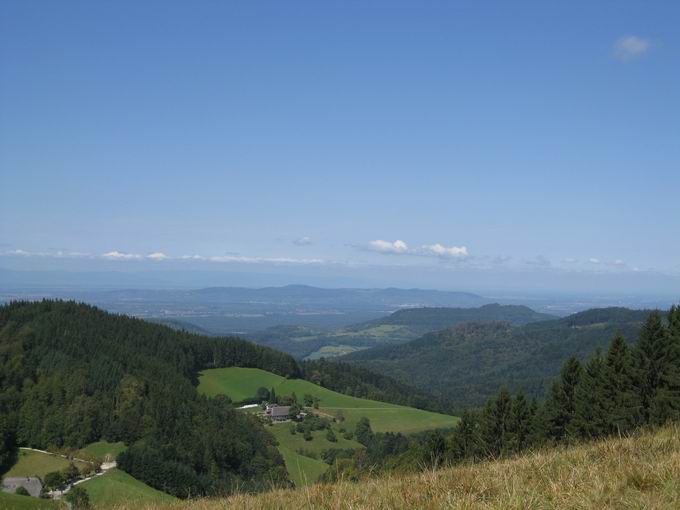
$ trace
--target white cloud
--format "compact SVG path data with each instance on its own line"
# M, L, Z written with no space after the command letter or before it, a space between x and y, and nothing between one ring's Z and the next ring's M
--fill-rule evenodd
M215 262L230 263L230 262L255 264L260 263L285 264L322 264L326 261L322 259L308 258L310 259L304 259L285 257L252 257L235 255L215 256L206 257L194 255L190 257L194 260L203 260L211 262Z
M466 246L458 247L454 246L448 247L438 243L430 245L423 245L420 250L421 254L432 255L445 258L464 258L470 256Z
M624 62L640 57L650 49L651 45L651 41L632 35L630 36L622 37L615 42L613 52L615 58Z
M401 240L397 240L393 242L382 240L374 240L369 243L369 250L378 252L383 253L392 253L396 254L409 253L409 249L407 244Z
M590 259L589 257L589 262L593 264L600 264L600 259L591 257Z
M293 244L297 245L298 246L304 246L311 245L312 241L310 237L306 236L293 240Z
M388 254L394 254L437 257L442 258L465 258L469 256L468 248L464 246L459 247L455 246L448 247L439 243L429 245L425 245L415 248L410 248L407 243L401 240L397 240L392 242L379 239L370 242L366 248L371 251Z
M160 261L169 259L170 257L165 254L162 252L154 252L149 254L148 254L146 258L157 261Z
M142 255L131 253L126 253L115 250L102 254L102 257L106 259L117 260L134 260L143 259Z

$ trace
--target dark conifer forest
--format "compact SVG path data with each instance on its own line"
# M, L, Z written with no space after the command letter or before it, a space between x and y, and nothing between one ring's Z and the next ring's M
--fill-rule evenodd
M6 469L15 458L17 445L41 448L79 448L97 440L122 441L131 447L119 459L120 467L152 486L180 497L195 495L228 493L236 486L254 490L287 483L286 471L272 438L253 418L235 411L226 397L210 399L198 395L195 386L197 373L204 368L231 366L257 367L285 376L298 376L298 365L289 355L233 338L211 339L126 317L108 314L90 306L68 302L44 301L35 303L17 302L0 307L0 461Z

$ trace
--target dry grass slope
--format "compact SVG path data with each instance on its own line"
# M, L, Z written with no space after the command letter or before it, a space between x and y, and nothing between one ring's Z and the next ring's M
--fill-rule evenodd
M174 509L198 510L247 509L405 509L551 509L555 508L566 509L659 509L680 508L680 424L644 434L634 438L614 439L587 445L528 454L518 458L426 472L418 475L393 476L356 483L341 483L334 485L318 485L297 490L280 490L255 496L239 495L220 500L204 500L167 505L147 506L147 510Z

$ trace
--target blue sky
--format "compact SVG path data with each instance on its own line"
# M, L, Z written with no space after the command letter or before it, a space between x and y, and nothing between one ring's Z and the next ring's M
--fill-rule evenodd
M57 2L7 1L0 6L0 268L210 268L233 271L245 267L288 267L330 276L351 274L352 268L408 268L413 283L445 280L452 274L484 274L487 279L528 272L592 273L676 275L680 274L680 6L675 1L527 2Z

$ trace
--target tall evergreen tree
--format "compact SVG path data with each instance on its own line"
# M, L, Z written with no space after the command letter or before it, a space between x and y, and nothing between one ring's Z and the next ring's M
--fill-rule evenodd
M661 365L659 369L657 392L652 402L651 417L652 423L662 424L672 419L680 418L680 307L672 306L668 315L668 325L661 349Z
M581 378L582 370L581 365L577 358L572 357L566 361L561 371L559 381L555 382L551 388L550 393L544 405L543 412L543 426L546 435L546 439L553 440L563 440L567 435L569 426L575 414L575 395L577 386Z
M502 455L510 452L513 444L512 423L513 418L512 413L513 404L511 396L507 389L504 386L499 392L496 398L489 400L482 414L481 421L481 438L483 448L487 455L494 457Z
M479 455L480 441L479 418L476 412L465 409L461 415L461 418L454 431L450 447L452 458L457 461L470 458L474 458Z
M530 443L533 433L533 428L535 408L528 402L523 394L519 393L512 402L512 409L510 427L512 438L512 450L517 452L525 449Z
M618 332L611 341L605 360L605 385L604 389L605 397L609 407L608 433L620 434L632 429L639 420L640 407L639 396L634 387L634 378L631 353L625 338Z
M609 429L609 403L606 397L605 363L599 349L587 363L575 391L574 398L574 415L568 426L569 437L573 437L589 439L600 437L606 434Z
M659 391L662 386L662 375L666 369L666 352L668 348L667 332L664 326L659 312L652 312L645 322L641 330L634 357L635 383L640 400L641 408L640 418L642 424L654 423L657 419L658 405Z

